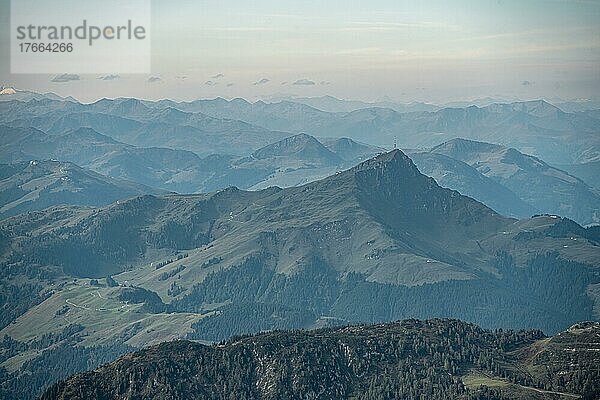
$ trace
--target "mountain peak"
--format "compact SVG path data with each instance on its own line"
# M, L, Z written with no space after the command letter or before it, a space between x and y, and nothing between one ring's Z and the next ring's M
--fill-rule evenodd
M540 117L549 116L555 114L561 114L562 112L559 108L553 105L542 99L538 100L517 103L523 111L536 116Z
M375 157L368 160L356 166L353 170L357 171L361 171L380 168L390 165L417 170L418 171L416 167L410 158L399 149L395 149L388 152L381 153Z
M305 133L300 133L271 144L255 151L252 156L257 159L262 159L274 157L300 157L302 160L330 164L338 164L341 160L337 155L328 149L315 138Z
M5 87L7 88L3 88L0 92L0 95L12 95L17 93L17 92L14 88L10 87Z
M283 140L299 141L310 142L318 142L316 138L312 136L305 133L300 133Z
M331 139L326 139L322 141L323 145L346 161L357 162L369 159L372 157L385 151L383 148L358 142L346 137Z
M495 103L488 106L485 108L493 112L504 112L508 111L519 112L538 117L549 117L563 113L559 108L548 102L542 99L534 100L515 102L507 104L503 103Z
M428 187L435 183L432 179L421 174L411 159L398 149L380 154L352 168L349 172L355 174L359 186L366 190L383 191L392 196L394 192L412 190L417 186Z
M437 153L446 155L455 158L460 158L466 154L469 154L473 152L487 152L500 150L504 146L461 138L456 138L445 142L431 149L431 153Z
M433 178L423 175L410 158L397 148L362 163L347 172L352 175L359 200L366 210L395 231L400 232L408 228L426 232L429 238L436 238L440 240L448 240L448 234L469 236L482 226L501 226L509 221L482 204L455 191L440 187Z

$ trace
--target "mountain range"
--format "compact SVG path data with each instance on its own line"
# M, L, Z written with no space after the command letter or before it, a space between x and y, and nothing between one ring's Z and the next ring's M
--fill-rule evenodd
M446 109L430 112L400 114L394 110L381 108L360 109L347 113L327 113L304 104L288 102L270 103L217 99L180 103L168 100L153 102L135 99L100 100L91 104L82 104L53 97L41 97L26 101L5 101L0 117L8 125L0 128L4 137L0 161L7 162L52 159L65 160L108 176L179 193L207 192L232 185L245 189L295 186L328 176L383 151L380 147L358 143L348 138L337 138L335 132L342 131L350 136L358 129L370 135L362 137L368 142L377 142L396 129L414 133L408 142L418 147L428 143L440 143L432 148L408 151L421 169L437 179L439 183L480 200L500 213L521 218L539 213L550 213L569 217L584 225L597 223L599 218L596 145L598 116L592 112L567 114L544 101L489 105L483 108ZM471 154L445 153L445 147L477 141L458 139L440 142L449 135L423 132L413 123L433 120L437 126L432 132L460 132L468 137L473 130L482 131L496 143L505 141L496 132L500 125L506 132L517 129L519 138L532 129L565 129L564 133L552 132L545 136L554 138L553 148L563 150L584 144L585 150L577 150L576 160L563 158L559 169L537 157L527 155L512 147L481 144L470 149ZM295 135L285 134L304 128L324 134L322 145L305 133ZM529 137L537 143L530 150L544 153L543 159L554 157L539 146L545 139L536 136ZM532 120L523 130L519 124L507 125L522 119ZM279 147L280 154L265 157L259 155ZM281 131L270 131L253 124L262 124ZM557 147L559 136L570 144ZM511 144L519 146L519 140L510 139ZM567 138L577 133L577 142ZM299 149L294 149L290 141L296 141ZM381 131L383 120L389 127ZM408 126L394 128L399 122ZM346 150L339 146L346 142Z
M304 132L317 137L347 137L357 141L390 148L395 139L402 148L417 148L432 147L454 138L461 137L469 139L487 141L509 146L547 160L551 163L574 164L597 160L599 143L598 134L599 121L593 114L575 113L566 113L543 100L505 104L492 104L481 108L474 106L463 108L444 108L438 111L401 113L388 108L366 108L344 113L328 113L304 104L285 101L274 103L257 102L251 103L241 99L230 100L214 99L181 103L162 101L146 105L157 108L173 107L188 112L198 112L218 118L232 118L274 130L283 130L294 133Z
M135 99L105 99L89 104L43 95L0 102L0 364L0 397L24 399L41 395L45 387L73 373L93 369L131 351L172 340L187 339L209 345L239 335L282 329L318 329L360 323L379 323L408 318L457 318L491 329L539 329L552 335L584 320L597 320L600 312L599 189L595 184L600 116L595 110L567 113L543 101L407 112L380 107L331 112L293 101L248 103L244 100L150 101ZM549 396L531 388L577 395L588 392L579 372L560 381L561 374L545 376L527 361L511 359L515 351L532 352L550 342L560 347L560 339L543 339L539 332L513 342L518 335L486 332L461 322L418 322L418 331L451 329L475 335L503 350L497 365L485 348L462 348L459 352L475 351L482 364L472 371L473 358L445 360L428 352L440 369L422 383L442 398L450 393L467 398L517 398L520 390ZM332 378L343 393L359 393L378 375L356 369L344 383ZM182 354L215 356L210 347L182 342L155 350ZM113 390L110 365L99 375L88 375L76 385ZM390 381L367 391L377 398L405 393L404 384ZM394 358L398 374L417 370L411 359ZM72 396L72 383L55 386L46 396ZM290 389L286 374L280 377L285 393L311 395L313 388ZM139 377L169 382L172 376L157 368L156 375ZM413 326L372 327L378 335ZM245 359L236 364L252 371L257 359ZM314 100L333 107L349 106L328 98ZM485 377L490 385L503 390L476 390ZM188 393L171 391L174 380L161 392L177 397ZM553 346L546 358L569 351ZM385 151L395 142L407 151ZM507 371L528 369L528 374L511 375ZM323 335L337 335L341 331L323 329ZM313 344L312 333L298 340ZM448 370L452 381L438 379ZM143 355L138 368L147 369ZM225 377L237 385L236 375ZM272 396L286 397L277 389ZM288 331L283 340L295 338Z
M1 336L7 335L4 387L13 387L27 377L35 376L40 388L73 372L94 367L94 361L176 337L215 342L235 335L274 329L313 328L359 322L381 322L411 317L427 318L449 316L496 328L537 328L553 334L578 321L596 319L600 294L598 231L552 215L520 220L504 217L475 200L439 186L433 179L422 175L409 158L397 149L324 179L297 187L246 192L232 187L209 194L152 196L147 195L98 208L59 206L6 219L0 222L3 311ZM46 372L53 359L65 358L75 344L81 351L78 362L51 375ZM75 343L66 339L74 329L78 334Z
M162 147L192 151L202 156L216 153L241 154L287 136L284 132L275 132L240 121L221 118L214 118L198 113L186 113L171 107L162 109L150 108L137 99L109 100L101 100L92 104L86 104L48 99L37 100L33 99L27 102L11 101L3 104L3 111L0 116L6 125L17 127L33 127L49 134L60 134L80 128L90 128L102 134L124 143L141 147Z
M382 148L358 143L348 138L318 139L306 134L293 135L255 150L244 156L212 154L203 158L190 151L156 147L142 147L124 143L88 128L82 127L46 133L35 128L6 127L0 127L4 133L0 156L0 161L7 163L35 160L55 159L68 161L112 178L127 180L160 189L182 193L206 192L233 185L245 189L260 189L272 186L286 187L299 185L325 177L382 152ZM540 159L503 146L463 139L454 139L427 150L409 150L409 154L426 174L432 176L443 186L452 188L483 202L502 214L521 218L540 213L549 213L565 216L585 225L597 223L600 217L600 189L591 187L578 178L548 164ZM131 111L138 106L145 110L146 106L137 101L125 107ZM595 175L582 165L576 174L587 171L587 180Z
M156 147L142 147L126 144L88 128L81 127L64 133L48 134L35 128L20 128L0 126L3 136L0 152L0 161L6 164L28 162L35 160L63 160L111 178L130 181L164 190L185 193L206 192L230 186L237 186L241 188L258 188L276 185L284 187L297 185L330 175L343 168L347 168L382 151L382 149L355 142L349 139L335 139L324 141L325 145L307 135L296 135L268 145L246 156L214 154L203 158L190 151Z
M504 145L543 159L553 165L571 165L597 161L599 152L598 117L593 111L568 113L542 100L504 104L491 104L484 107L444 108L438 110L401 113L392 109L380 107L363 108L348 112L326 112L301 103L286 101L267 103L260 101L252 103L242 99L225 100L220 98L187 102L176 102L171 100L149 101L127 98L103 99L89 105L46 98L41 100L19 101L5 101L0 112L0 124L12 126L31 126L48 133L59 133L78 127L88 127L125 143L144 147L150 145L192 151L202 156L217 153L244 155L292 134L305 133L317 137L349 138L357 141L390 148L395 140L401 148L430 148L458 137Z

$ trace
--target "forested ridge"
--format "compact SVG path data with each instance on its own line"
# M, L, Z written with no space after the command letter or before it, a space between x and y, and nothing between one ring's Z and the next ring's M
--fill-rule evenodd
M490 331L456 320L424 320L409 320L379 325L361 325L305 331L275 331L262 334L238 337L210 346L184 341L166 343L128 355L95 371L76 375L49 388L41 399L111 399L115 398L148 399L391 399L536 399L539 394L549 391L581 396L585 399L597 399L600 394L600 383L597 364L599 356L589 347L597 348L600 324L581 324L549 340L539 331ZM577 356L567 355L575 342L579 346ZM470 383L474 376L483 379L481 386ZM553 355L553 363L540 363Z

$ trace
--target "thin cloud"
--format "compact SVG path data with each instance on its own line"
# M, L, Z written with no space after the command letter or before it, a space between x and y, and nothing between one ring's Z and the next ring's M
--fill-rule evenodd
M175 79L180 80L184 80L188 78L187 76L175 76Z
M258 81L254 82L253 85L263 85L268 83L269 81L270 83L270 79L264 78L263 78Z
M111 74L112 75L107 75L99 77L98 79L106 81L110 81L118 79L120 79L120 77L119 75Z
M401 29L435 29L453 31L462 31L463 27L459 25L442 23L431 21L405 22L397 22L377 21L373 22L369 21L355 21L350 23L350 25L339 29L340 31L351 32L367 32L390 31Z
M81 80L80 76L76 74L68 74L64 74L58 75L54 77L51 81L52 82L58 83L62 83Z
M210 77L212 79L219 79L224 77L226 76L222 73L219 73Z
M219 83L210 80L208 82L207 80L204 84L207 86L215 86Z
M227 87L231 87L234 86L234 83L229 83L228 82Z
M280 28L264 27L257 26L255 27L227 27L223 28L219 27L215 28L207 28L206 30L210 31L223 32L280 32L284 30Z
M332 83L328 81L327 81L322 81L321 80L320 85L328 85Z
M152 76L148 78L147 82L149 83L153 83L162 81L162 79L160 77Z
M485 35L470 35L452 40L455 42L470 41L477 41L508 38L509 39L517 37L534 36L544 36L555 32L555 28L537 28L535 29L529 29L509 32L493 33ZM597 28L594 26L586 26L568 27L563 27L560 32L564 34L569 33L575 33L593 31Z
M294 82L293 85L315 85L315 82L311 80L307 79L299 79Z
M366 48L360 48L344 49L337 52L337 54L342 55L355 55L370 56L388 53L385 49L378 47L368 47Z

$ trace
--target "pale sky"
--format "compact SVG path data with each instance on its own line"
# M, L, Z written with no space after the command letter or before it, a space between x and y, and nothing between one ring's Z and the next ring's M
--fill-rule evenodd
M344 98L375 100L387 97L400 101L424 101L437 102L491 96L526 99L537 98L554 99L599 98L600 82L600 1L570 0L528 0L416 1L382 0L359 1L267 0L263 1L157 0L152 2L152 75L123 75L104 80L98 75L82 75L80 80L58 83L50 81L55 75L11 75L8 61L9 21L8 0L0 0L0 85L73 96L87 102L102 97L132 96L151 99L170 98L185 100L220 96L252 99L276 95L318 96L328 94Z

